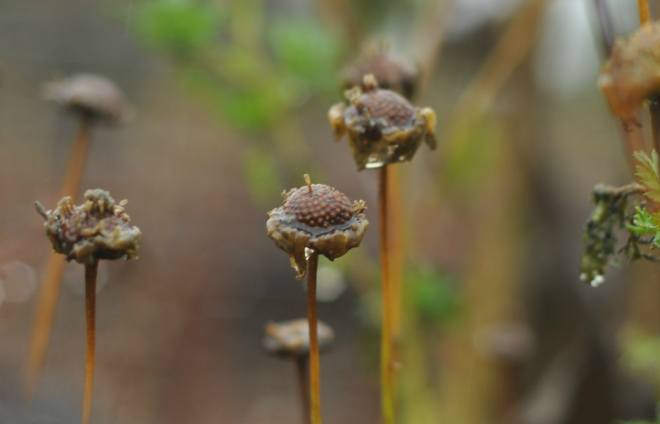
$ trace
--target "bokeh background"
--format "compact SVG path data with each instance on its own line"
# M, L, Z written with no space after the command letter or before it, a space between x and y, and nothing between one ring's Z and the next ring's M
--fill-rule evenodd
M264 355L261 343L264 323L305 315L304 287L295 280L287 259L265 235L265 213L280 202L281 190L302 184L303 172L367 202L369 219L376 224L376 173L356 171L346 143L335 143L325 115L329 106L342 98L337 75L368 44L384 44L420 66L423 84L415 103L434 107L439 117L438 151L421 148L414 161L400 167L405 255L401 352L401 422L414 424L655 422L660 376L660 283L657 265L637 263L610 270L606 284L594 290L578 280L583 225L590 212L590 190L597 181L623 185L631 179L622 148L620 132L595 84L602 57L597 15L592 0L326 0L155 1L0 0L0 423L70 423L79 420L84 363L83 268L68 264L41 384L31 404L22 397L23 375L40 279L50 250L32 201L55 204L77 126L74 118L43 100L42 83L78 72L100 73L118 82L137 114L123 127L96 127L82 187L102 187L129 201L128 210L145 235L139 261L102 264L98 307L97 372L93 423L209 423L256 424L300 422L293 365ZM379 423L378 363L379 299L376 225L372 225L362 246L334 263L323 260L320 271L320 317L338 333L335 348L322 357L322 407L327 423ZM636 1L612 0L608 2L616 34L628 34L638 26Z

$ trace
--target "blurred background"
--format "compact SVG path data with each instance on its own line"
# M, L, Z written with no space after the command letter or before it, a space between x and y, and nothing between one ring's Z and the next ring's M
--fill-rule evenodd
M139 261L102 263L97 314L97 366L93 423L238 423L243 424L298 423L300 414L293 366L264 354L261 343L265 322L305 316L303 284L295 280L287 258L265 235L266 212L280 203L281 190L302 184L303 172L367 202L371 227L362 246L334 263L322 259L319 275L320 316L338 334L334 349L322 357L322 410L328 423L379 423L378 374L379 300L376 172L357 172L346 143L335 143L326 118L328 108L343 97L338 74L370 43L383 43L418 66L423 76L415 104L434 107L438 115L438 150L421 147L413 162L400 165L405 255L400 379L401 423L524 423L529 424L655 422L660 378L660 274L657 265L637 263L610 270L605 284L594 290L578 280L583 225L591 210L590 192L595 183L625 184L632 179L623 154L620 130L595 85L603 50L596 10L592 0L325 0L155 1L3 0L0 4L0 423L70 423L79 420L84 366L83 266L67 264L46 364L33 402L25 403L21 389L39 285L50 249L32 202L38 199L51 208L57 199L76 130L75 118L42 99L43 83L83 71L108 76L121 87L136 113L126 125L95 127L82 189L100 187L130 201L127 210L144 235ZM614 32L623 36L638 27L636 1L609 0Z

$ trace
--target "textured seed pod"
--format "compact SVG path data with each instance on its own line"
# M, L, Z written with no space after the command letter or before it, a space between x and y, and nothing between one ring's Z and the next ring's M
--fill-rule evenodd
M44 88L44 95L46 99L51 100L64 107L88 119L95 119L114 124L124 121L131 115L130 108L126 103L123 94L115 84L105 77L89 74L80 74L61 80L47 83Z
M344 69L342 76L342 83L345 89L349 89L362 84L365 75L372 74L380 84L381 88L394 91L408 98L412 98L418 84L418 73L416 68L402 58L390 52L383 48L373 48L366 51L350 66Z
M75 205L70 197L65 197L60 200L55 209L46 211L40 203L36 202L37 210L45 219L44 226L46 233L56 252L66 255L67 260L74 260L83 264L91 264L100 259L118 259L122 258L131 259L137 258L137 252L141 235L139 228L130 225L130 218L124 209L126 201L116 203L107 191L99 189L85 191L85 201L80 205Z
M374 75L368 75L364 77L362 85L354 87L346 92L347 104L342 103L334 105L328 113L328 118L338 140L347 134L355 162L360 170L366 168L378 168L388 164L411 160L423 140L433 150L436 146L435 135L436 116L432 109L415 107L402 96L393 91L379 88Z
M276 244L290 256L291 263L299 278L304 277L308 252L305 250L310 249L333 260L343 255L350 249L359 245L369 223L364 215L365 205L363 201L351 201L342 193L328 185L308 183L308 185L292 189L283 194L284 200L283 205L270 211L266 226L268 235Z
M293 320L281 322L270 322L265 327L265 333L263 341L263 345L266 351L272 355L284 358L296 358L306 356L309 352L309 327L307 318L302 318ZM324 323L319 321L317 327L317 331L320 351L326 351L331 347L334 341L334 332L330 326Z
M660 22L643 26L627 39L620 39L615 42L611 55L601 71L598 83L606 97L613 114L622 119L628 121L633 120L645 101L651 97L660 93Z

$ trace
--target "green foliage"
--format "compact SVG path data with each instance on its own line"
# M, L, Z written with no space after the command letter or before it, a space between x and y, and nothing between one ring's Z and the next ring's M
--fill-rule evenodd
M635 174L639 182L645 189L644 196L653 202L660 203L660 179L658 155L656 151L653 150L650 157L645 151L635 151L634 156L637 161L635 168Z
M269 31L269 41L279 68L286 77L295 79L296 83L305 85L304 89L335 89L336 83L335 75L339 56L339 44L335 36L318 25L308 20L286 18L277 20Z
M652 237L651 244L654 247L660 247L660 226L655 215L651 214L648 210L641 206L637 206L635 209L635 213L632 219L632 223L628 224L627 227L635 236L640 237L648 236Z
M216 10L193 1L187 0L160 0L145 3L141 8L138 15L138 29L150 43L159 48L166 50L178 58L184 58L199 52L210 45L217 33L220 19Z
M439 273L430 268L424 267L410 269L406 274L404 285L409 306L414 309L415 313L420 317L421 321L431 325L439 325L450 321L455 318L459 311L461 302L458 294L454 287L454 281L448 275Z

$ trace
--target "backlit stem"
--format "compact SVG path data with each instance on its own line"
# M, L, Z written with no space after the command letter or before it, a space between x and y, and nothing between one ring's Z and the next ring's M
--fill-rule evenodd
M43 366L56 309L65 262L64 256L51 252L49 257L40 286L40 290L29 350L26 377L25 393L27 398L31 398L35 390ZM90 123L89 119L81 117L77 133L73 145L61 192L61 196L76 196L80 188L81 179L84 171L90 143Z

